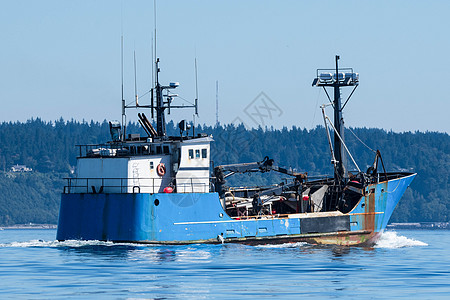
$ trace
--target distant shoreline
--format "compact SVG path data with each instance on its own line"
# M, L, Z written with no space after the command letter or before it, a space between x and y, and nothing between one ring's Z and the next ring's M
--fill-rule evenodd
M56 229L58 225L54 224L15 224L17 225L5 226L0 226L0 230L17 229Z
M435 230L446 229L450 229L450 222L416 222L412 223L393 223L390 224L385 228L390 229L430 229Z

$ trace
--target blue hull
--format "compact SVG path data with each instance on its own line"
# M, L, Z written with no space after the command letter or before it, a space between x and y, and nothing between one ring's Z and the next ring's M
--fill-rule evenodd
M161 193L94 194L84 193L62 194L57 235L57 240L97 240L119 242L154 243L171 244L235 242L252 243L303 241L324 244L332 244L355 245L373 243L386 226L393 211L404 192L416 175L412 175L368 186L366 194L350 213L342 214L337 212L307 213L244 219L231 218L224 211L217 193L175 193L171 194Z

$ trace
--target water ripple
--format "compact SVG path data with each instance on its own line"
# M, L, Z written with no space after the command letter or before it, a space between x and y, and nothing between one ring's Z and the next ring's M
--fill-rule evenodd
M232 298L249 299L268 297L296 299L300 297L331 298L426 298L446 298L450 292L448 267L450 260L448 253L450 238L450 231L410 231L386 232L375 247L356 247L316 246L303 243L255 246L236 244L163 246L165 245L118 244L96 241L72 241L60 242L54 241L55 231L5 231L0 231L0 298L42 299L81 298L110 299L228 299Z

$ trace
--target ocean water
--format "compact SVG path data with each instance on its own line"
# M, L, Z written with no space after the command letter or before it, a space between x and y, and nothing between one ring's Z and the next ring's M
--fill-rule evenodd
M250 246L234 244L210 245L163 246L70 241L66 242L55 242L55 230L6 230L0 231L0 299L7 299L178 299L251 299L260 298L297 299L301 297L364 299L408 298L413 299L450 299L450 230L402 230L385 232L377 245L373 248L324 246L315 246L303 243L260 246Z

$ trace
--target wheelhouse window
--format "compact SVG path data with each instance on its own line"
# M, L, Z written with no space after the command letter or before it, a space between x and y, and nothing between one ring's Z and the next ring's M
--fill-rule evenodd
M195 156L198 160L200 157L200 149L196 149L195 152Z
M202 158L207 158L207 149L202 149Z
M193 159L194 158L194 154L193 149L189 149L188 151L189 155L189 159Z
M169 146L168 145L164 145L163 148L164 154L169 154Z

